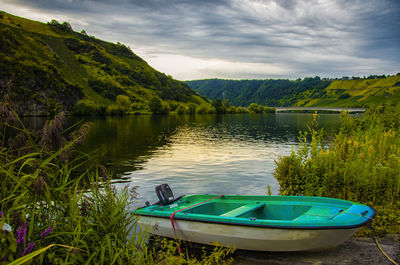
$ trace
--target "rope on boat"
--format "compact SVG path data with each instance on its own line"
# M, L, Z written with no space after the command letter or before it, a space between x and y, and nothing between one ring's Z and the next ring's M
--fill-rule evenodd
M388 256L382 248L379 243L375 234L375 231L372 226L370 222L368 225L368 228L370 228L372 232L373 237L376 245L379 250L391 263L395 265L399 265L399 263L398 263Z
M189 206L176 211L171 214L170 218L172 226L174 233L175 239L177 240L176 230L175 227L174 222L174 218L175 214L184 210L191 208L195 206L197 206L209 201L216 199L220 197L222 197L225 195L220 195L212 198L199 203L192 205ZM181 249L178 241L178 249L179 253L181 253Z

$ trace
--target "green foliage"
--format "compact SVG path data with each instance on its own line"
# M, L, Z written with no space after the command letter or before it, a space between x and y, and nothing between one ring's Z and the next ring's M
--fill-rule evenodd
M263 112L262 108L263 107L255 103L251 103L248 108L249 113L261 113Z
M107 114L110 115L122 115L126 114L126 110L123 106L112 104L114 105L109 105L106 110Z
M350 95L348 93L344 93L342 94L337 98L342 99L346 99L350 97Z
M126 110L128 110L131 104L131 102L128 96L122 95L118 95L116 98L117 105L121 107Z
M155 262L158 264L185 265L210 265L215 264L228 265L233 263L233 258L229 256L236 250L229 248L224 248L220 245L216 243L212 250L206 250L203 246L202 253L190 253L189 250L176 253L178 248L183 245L183 242L178 242L164 238L157 238L154 243L155 248L159 250L156 256Z
M302 92L309 90L315 91L313 97L316 97L329 85L330 81L322 80L318 77L314 78L307 78L298 81L284 80L275 80L271 79L263 80L229 80L213 79L189 81L186 82L191 88L212 100L222 97L229 100L233 105L240 106L247 106L253 103L272 106L288 106L296 103L297 95Z
M132 205L135 200L136 191L126 186L118 191L111 183L111 177L105 168L78 156L74 147L83 140L88 128L86 124L72 132L69 138L64 138L63 123L64 115L59 115L47 122L44 129L38 133L28 131L14 112L4 105L0 105L0 120L12 124L14 130L19 132L18 136L7 139L4 134L0 135L3 140L0 144L0 225L0 263L23 264L173 264L227 264L231 262L227 257L233 250L217 247L213 252L202 255L200 260L188 255L178 254L176 243L168 243L160 247L157 252L146 244L146 231L137 230L137 216L132 214ZM6 132L10 128L1 122L1 133ZM5 142L10 143L6 147Z
M325 143L324 133L315 129L316 119L314 125L310 128L309 133L300 133L300 142L297 148L288 156L280 157L276 163L277 167L274 173L281 186L281 194L286 195L300 195L333 197L365 203L378 208L378 214L375 222L379 232L400 233L400 222L395 218L400 212L400 149L400 125L398 120L400 113L400 107L379 107L368 111L362 119L353 118L347 115L343 115L341 131L330 140L329 144ZM306 141L311 137L310 144Z
M207 107L203 105L201 106L200 107L196 109L196 112L199 114L206 114L210 113L209 108L207 108Z
M276 109L272 107L262 106L255 103L252 103L247 109L249 113L253 114L256 113L275 113Z
M192 103L190 103L188 109L188 114L191 114L192 115L196 113L196 105Z
M104 105L98 105L93 102L94 101L88 100L80 100L76 105L74 108L72 113L75 115L80 116L99 115L105 115L106 113L106 106Z
M263 80L229 80L211 79L190 81L186 82L190 87L202 95L214 100L222 97L229 100L233 104L237 106L247 106L252 103L271 106L298 106L360 107L380 105L386 103L397 103L400 99L400 76L383 76L372 76L362 78L354 77L350 80L348 79L322 79L317 76L313 78L309 77L303 79L291 80L275 80L271 79Z
M150 101L149 103L149 107L150 111L154 114L168 114L170 111L170 107L168 103L164 101L157 97L153 97Z
M177 109L176 110L177 114L183 115L181 114L186 114L188 111L186 107L182 105L179 105Z
M88 82L89 86L95 91L104 97L113 101L115 101L117 95L124 94L124 91L119 87L107 82L102 81L95 79L90 79Z
M221 98L217 98L212 104L213 108L214 107L217 114L222 114L226 112L226 110L222 104L222 102Z
M157 97L153 97L150 101L149 103L149 107L150 111L154 114L158 114L162 113L162 103L161 99Z
M53 113L55 105L65 111L78 110L72 113L83 115L105 115L107 107L114 104L118 95L127 95L135 105L135 111L145 112L151 98L157 96L166 101L181 103L187 104L191 103L210 106L206 99L200 97L185 84L153 69L143 60L132 52L131 48L119 43L115 44L96 39L83 33L74 32L68 22L60 23L55 20L45 24L14 16L3 12L4 19L0 19L0 84L12 81L12 90L9 96L15 106L18 113L25 115L47 115ZM84 106L75 106L82 100L93 102ZM0 87L0 98L4 98L5 89ZM165 113L168 109L168 105L164 104ZM46 104L51 99L54 104ZM97 106L101 106L101 110L97 112Z

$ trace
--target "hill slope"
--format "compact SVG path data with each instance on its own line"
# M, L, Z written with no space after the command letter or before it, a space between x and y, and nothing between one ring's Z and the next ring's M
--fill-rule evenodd
M8 99L15 103L15 107L21 114L30 115L46 114L57 109L73 110L78 105L83 112L96 112L100 114L105 113L107 107L116 104L116 96L123 95L129 97L131 103L130 107L134 110L148 110L148 104L151 98L158 97L174 106L191 103L209 106L208 102L193 91L187 85L153 69L142 59L135 54L127 47L121 44L115 44L99 40L91 36L87 36L85 32L80 33L74 32L68 23L61 24L56 21L46 24L14 16L0 11L0 100L8 92Z
M233 104L239 106L247 106L251 103L256 103L269 106L284 106L331 107L364 107L372 105L377 105L385 103L395 103L400 101L400 75L386 77L382 76L370 76L369 78L348 80L334 80L322 79L318 77L294 80L275 80L271 79L263 80L230 80L212 79L188 81L186 82L190 87L204 96L214 100L217 98L227 99Z

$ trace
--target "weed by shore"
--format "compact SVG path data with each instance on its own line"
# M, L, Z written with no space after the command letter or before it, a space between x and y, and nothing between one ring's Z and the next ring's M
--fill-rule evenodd
M293 149L290 155L280 157L276 162L277 166L274 173L280 185L281 195L301 195L331 197L360 202L375 207L378 213L374 221L374 225L378 233L400 233L400 176L400 107L386 106L368 110L363 118L356 118L343 114L340 132L330 139L325 138L323 130L317 130L317 115L315 115L313 125L309 126L309 131L300 133L300 144ZM359 234L371 234L367 229L362 229Z
M1 134L0 159L0 264L157 264L214 264L226 256L227 249L219 248L200 260L188 255L178 253L176 245L172 242L164 243L161 249L157 252L146 243L147 233L136 228L137 217L132 214L131 205L135 200L136 192L127 186L117 191L110 182L111 178L106 169L93 162L89 163L86 156L77 152L75 148L83 140L90 127L89 123L77 126L70 132L63 129L66 116L62 113L49 120L41 131L33 132L27 129L18 117L7 104L0 104L0 130ZM7 137L9 128L18 132L15 137ZM231 261L226 260L226 265Z

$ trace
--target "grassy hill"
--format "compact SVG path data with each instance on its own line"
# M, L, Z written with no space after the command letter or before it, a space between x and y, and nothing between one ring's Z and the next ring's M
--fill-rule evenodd
M209 102L192 90L185 84L155 70L123 44L115 44L97 39L83 32L79 33L72 30L71 26L66 22L61 24L54 20L46 24L18 17L0 11L0 99L5 99L13 103L15 108L23 115L44 115L62 109L80 114L118 112L122 110L144 112L149 111L149 104L152 99L159 98L173 110L182 105L186 107L193 105L199 107L210 107ZM121 94L124 103L123 107L117 99Z
M301 100L300 98L296 104L298 106L315 106L344 107L363 107L386 104L398 104L400 101L400 75L379 78L358 79L348 80L335 80L331 82L329 86L324 89L324 96L320 98L314 99L309 98L307 93L303 93Z
M319 107L365 107L375 105L380 105L386 103L390 104L400 102L400 74L394 76L371 76L367 78L357 78L350 80L338 80L322 79L318 77L293 80L286 80L282 79L276 80L271 79L263 80L230 80L212 79L189 81L186 82L190 87L202 95L214 100L217 98L227 99L233 104L239 106L247 106L252 103L255 103L270 106L296 106Z

